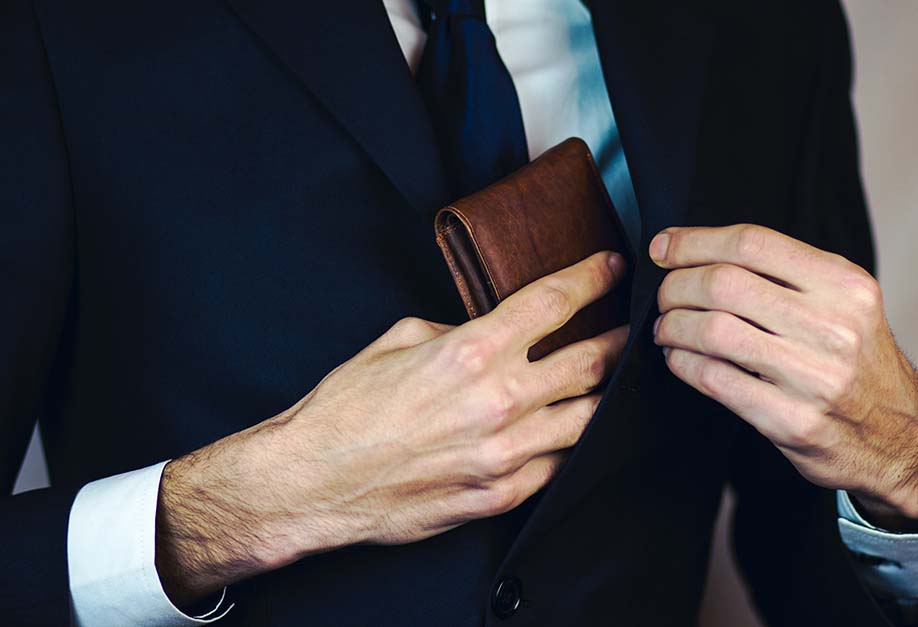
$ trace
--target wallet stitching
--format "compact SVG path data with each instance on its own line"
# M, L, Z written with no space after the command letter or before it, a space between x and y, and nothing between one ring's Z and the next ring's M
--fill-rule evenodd
M439 229L437 239L455 281L460 287L460 295L467 310L472 318L478 317L479 313L472 300L470 294L467 284L456 264L451 250L448 245L444 243L444 235L453 231L456 227L456 225Z

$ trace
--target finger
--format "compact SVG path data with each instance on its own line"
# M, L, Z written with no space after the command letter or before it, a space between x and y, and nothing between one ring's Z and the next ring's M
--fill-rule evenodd
M491 496L494 514L501 514L513 510L534 494L546 486L559 472L567 458L567 452L556 452L532 459L515 473L487 488Z
M658 291L658 305L661 313L680 308L726 311L749 321L771 332L782 335L801 324L803 317L800 293L781 286L739 266L718 263L699 267L679 268L668 273Z
M617 365L629 335L630 325L623 325L594 337L565 346L530 365L528 370L533 374L530 378L534 406L538 407L564 399L578 397L595 389L611 375Z
M531 459L517 470L495 480L481 483L477 481L472 482L456 493L454 498L449 498L447 511L454 513L455 517L450 523L501 515L515 508L543 487L557 474L567 457L569 451L559 451Z
M788 396L807 402L821 404L831 395L833 387L832 376L838 369L810 347L765 332L730 314L719 311L700 311L684 309L674 309L660 317L654 327L655 342L660 346L683 349L731 362L774 383Z
M625 262L618 253L599 252L569 267L535 281L506 298L494 311L481 318L482 323L490 326L489 332L495 336L505 338L508 344L522 351L565 324L577 311L606 294L625 275Z
M554 405L544 407L532 413L491 437L490 443L494 450L498 451L496 455L506 460L506 474L516 470L535 458L574 446L579 440L595 412L601 398L601 394L592 394L559 402Z
M799 443L800 429L804 428L808 419L799 402L783 394L778 387L746 372L726 361L685 350L673 348L667 350L666 360L670 371L680 379L700 392L722 404L750 424L766 437L779 446L795 447Z
M720 311L701 311L685 309L674 309L660 317L654 328L654 342L661 346L683 349L732 362L747 370L764 376L772 381L783 383L786 377L784 369L789 360L788 350L779 339L728 313Z
M650 245L650 256L660 267L667 268L693 267L717 263L729 263L778 280L787 285L799 290L807 289L820 282L820 274L830 270L834 273L836 264L829 254L771 229L757 225L741 224L724 227L673 227L663 230L655 236Z

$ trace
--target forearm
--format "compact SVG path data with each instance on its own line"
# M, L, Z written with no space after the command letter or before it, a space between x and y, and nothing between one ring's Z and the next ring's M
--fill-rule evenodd
M295 480L301 492L318 494L317 477L303 473L296 477L288 476L283 460L289 451L292 455L291 438L297 438L292 422L296 407L253 427L229 436L169 463L163 473L156 519L156 565L164 588L173 602L180 605L193 602L241 580L282 567L307 555L339 548L351 542L346 525L329 516L307 511L283 498L284 486Z
M220 491L220 484L209 477L207 465L220 462L220 458L227 455L227 443L222 441L169 463L164 470L159 495L156 518L156 567L165 591L175 604L184 605L215 592L228 585L265 570L258 546L251 536L260 535L248 527L246 503ZM227 483L239 483L231 477L226 477Z

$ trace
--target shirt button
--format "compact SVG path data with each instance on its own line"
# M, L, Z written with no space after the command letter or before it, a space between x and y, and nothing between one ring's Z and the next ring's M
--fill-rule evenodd
M495 615L501 619L506 619L515 614L519 607L521 602L521 594L522 588L520 580L518 578L510 576L503 579L496 584L491 601L492 609Z

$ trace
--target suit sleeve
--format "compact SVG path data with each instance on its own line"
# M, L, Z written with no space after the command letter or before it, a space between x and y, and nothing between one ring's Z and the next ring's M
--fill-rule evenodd
M31 3L19 0L0 0L0 295L0 499L0 615L6 625L66 625L69 621L66 545L68 517L76 489L55 488L9 497L33 426L41 408L43 391L57 348L67 310L73 279L73 223L70 185L65 144L51 76Z
M743 425L731 451L731 480L738 498L733 521L734 548L741 572L748 583L753 601L768 625L785 627L810 625L859 626L905 624L883 610L856 573L852 559L839 537L835 493L807 483L773 445L747 425ZM807 121L801 137L793 201L786 230L792 236L840 254L875 273L872 235L860 177L856 132L850 94L851 82L850 45L845 17L836 0L820 1L814 28L815 69L812 92L807 95Z

